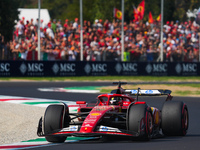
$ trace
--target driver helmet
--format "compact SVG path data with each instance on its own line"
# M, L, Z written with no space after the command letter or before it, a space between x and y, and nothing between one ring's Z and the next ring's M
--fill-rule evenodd
M110 104L113 105L118 105L119 103L122 99L121 97L113 97L112 99L111 97Z

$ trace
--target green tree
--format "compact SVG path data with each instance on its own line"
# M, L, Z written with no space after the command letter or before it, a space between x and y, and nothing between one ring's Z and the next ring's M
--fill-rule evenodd
M200 0L186 0L184 1L180 0L176 0L175 3L175 8L177 8L174 13L174 17L175 17L181 21L184 21L188 19L186 15L186 13L189 9L190 10L198 9L200 7L199 3L200 5Z
M42 2L41 5L42 8L47 8L49 11L50 15L52 19L60 19L64 21L66 15L66 11L68 7L69 8L70 3L71 5L70 0L55 0L57 1L53 0L42 0L44 1L40 1Z
M112 20L113 18L113 8L115 7L119 9L120 9L120 4L119 6L120 2L119 4L120 1L111 0L111 1L95 0L93 2L93 7L94 9L92 10L94 15L92 19L93 22L96 19L100 19L105 20L107 19Z
M13 32L15 24L15 20L18 20L18 15L19 13L17 9L18 9L19 0L1 0L0 3L0 32L4 37L4 39L6 42L12 39Z
M104 20L107 19L112 20L113 18L113 8L116 7L116 8L121 10L121 0L108 0L110 1L102 0L82 0L83 4L83 18L84 20L88 20L92 22L96 19L100 19ZM49 10L50 15L52 19L60 19L64 22L66 18L70 21L74 21L74 18L79 18L80 16L80 0L41 0L41 8L45 8ZM197 9L199 8L200 0L164 0L164 22L173 20L174 21L176 20L183 21L187 20L186 11L187 13L188 9L192 10L196 8ZM145 0L145 9L144 22L148 21L148 15L151 10L154 19L156 19L160 13L161 11L161 0ZM124 0L124 7L125 5L124 12L125 10L124 18L126 22L128 22L133 19L133 4L136 8L139 5L142 0ZM38 6L38 0L1 0L1 3L4 3L8 1L8 3L13 2L14 2L15 6L19 6L23 8L37 8ZM5 5L1 5L2 8Z

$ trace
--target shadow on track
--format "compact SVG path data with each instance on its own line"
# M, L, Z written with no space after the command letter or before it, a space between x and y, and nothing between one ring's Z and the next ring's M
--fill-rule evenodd
M144 143L155 142L172 141L178 141L183 138L189 136L183 136L185 137L179 136L161 136L163 137L155 138L154 138L148 141L141 141L136 139L134 140L129 139L131 138L125 137L105 137L97 139L84 140L80 141L67 143L62 143L65 144L76 144L74 143L79 144L94 144L99 143L97 144L103 143L101 144L110 143ZM198 135L190 135L193 136L200 136Z

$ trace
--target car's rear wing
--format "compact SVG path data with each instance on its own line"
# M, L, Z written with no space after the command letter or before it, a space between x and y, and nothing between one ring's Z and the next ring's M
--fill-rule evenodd
M143 89L134 90L125 89L125 93L128 94L142 96L156 96L163 95L167 95L171 94L172 91L171 90L159 89L155 89L141 90ZM137 91L139 90L139 92Z

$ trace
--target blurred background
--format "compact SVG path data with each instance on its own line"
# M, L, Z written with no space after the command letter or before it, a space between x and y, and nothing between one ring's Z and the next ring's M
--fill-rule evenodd
M123 8L121 0L111 0L107 1L103 0L51 0L2 0L0 7L0 60L56 60L77 61L81 60L88 61L144 61L153 62L162 61L175 62L179 61L191 62L195 62L199 61L199 25L200 21L197 16L200 4L200 0L134 0L123 0ZM40 7L40 17L38 14L38 7ZM81 14L80 3L81 2L82 13ZM163 17L161 14L163 10ZM82 19L80 15L82 14Z

